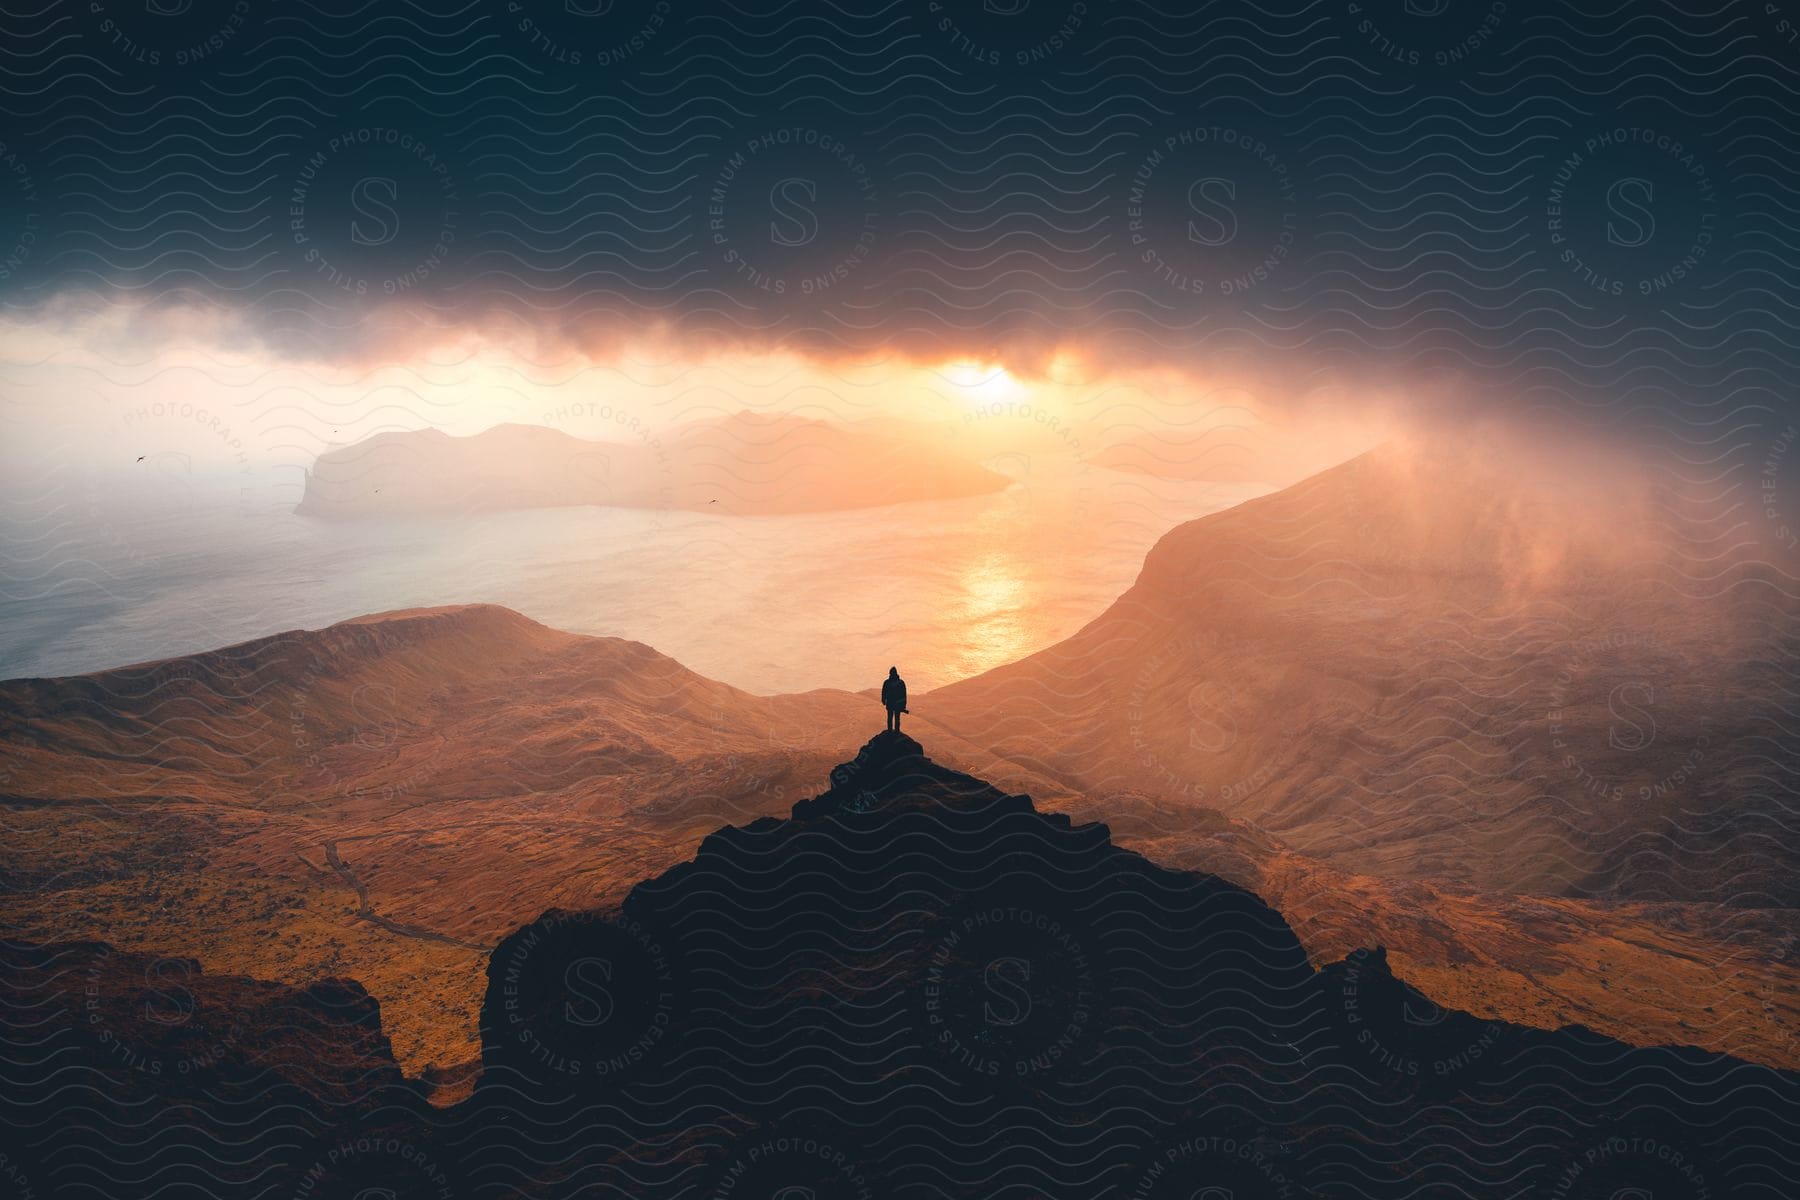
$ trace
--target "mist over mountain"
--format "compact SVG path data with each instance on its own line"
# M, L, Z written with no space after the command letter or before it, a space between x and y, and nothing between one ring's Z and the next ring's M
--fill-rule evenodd
M918 430L885 425L880 433L813 419L741 412L720 419L688 423L664 435L651 435L636 424L624 440L592 441L543 426L505 424L463 439L432 429L380 434L321 454L308 474L299 514L324 517L412 514L451 515L508 509L581 505L694 510L743 515L827 511L979 494L1005 489L1010 479L943 449Z
M1099 448L1091 457L1093 464L1118 471L1169 480L1261 483L1285 487L1343 461L1378 439L1366 437L1348 449L1316 429L1303 436L1262 423L1246 414L1237 422L1221 419L1197 429L1128 429Z
M933 728L968 742L984 772L1029 769L1081 794L1132 793L1220 809L1348 871L1402 878L1439 877L1480 890L1787 907L1799 901L1800 835L1793 784L1800 762L1791 734L1800 593L1763 555L1741 508L1697 503L1654 475L1573 448L1530 451L1507 439L1440 440L1383 447L1280 492L1178 527L1159 540L1132 589L1071 639L1022 660L934 691L920 706Z

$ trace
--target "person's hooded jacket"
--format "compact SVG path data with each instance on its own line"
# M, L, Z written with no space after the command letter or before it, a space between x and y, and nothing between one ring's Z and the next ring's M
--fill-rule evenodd
M904 680L897 675L897 670L891 668L889 675L882 685L881 698L884 707L891 710L905 710L907 706L906 686Z

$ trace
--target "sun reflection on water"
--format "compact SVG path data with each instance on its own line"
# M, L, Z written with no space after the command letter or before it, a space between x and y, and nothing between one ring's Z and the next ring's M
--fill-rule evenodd
M1030 589L1021 562L999 551L990 551L966 565L958 580L961 590L958 611L959 624L968 632L961 645L960 673L973 674L1022 658L1034 646L1030 633Z

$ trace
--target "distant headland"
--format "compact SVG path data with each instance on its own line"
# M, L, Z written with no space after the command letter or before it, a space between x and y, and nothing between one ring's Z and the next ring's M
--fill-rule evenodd
M383 433L322 453L308 475L298 514L326 518L404 515L453 515L527 508L589 505L763 515L834 511L916 501L949 499L1004 490L1010 479L950 450L921 430L870 430L821 420L742 413L681 425L665 436L615 441L588 440L545 426L503 424L464 438L433 429Z

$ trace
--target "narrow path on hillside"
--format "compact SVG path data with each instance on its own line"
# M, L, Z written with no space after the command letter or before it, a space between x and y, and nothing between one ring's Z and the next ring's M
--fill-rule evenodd
M373 910L367 887L338 854L336 840L324 843L325 858L331 868L358 895L359 907L354 915L400 936L432 941L491 954L494 947L466 941L416 926L408 925L382 916Z

